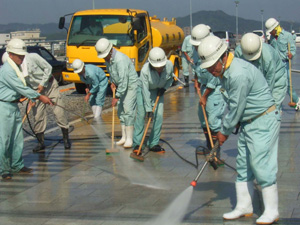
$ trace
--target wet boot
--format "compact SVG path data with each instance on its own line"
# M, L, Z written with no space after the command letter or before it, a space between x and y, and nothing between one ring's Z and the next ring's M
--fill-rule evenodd
M206 155L210 153L211 146L210 143L208 133L206 128L203 128L203 130L206 140L206 144L207 148L200 146L199 145L196 149L196 153L199 155Z
M185 83L184 87L189 87L189 77L188 76L184 76Z
M39 152L44 150L45 149L44 140L44 133L38 133L37 132L36 137L38 141L38 145L33 149L33 152Z
M218 147L216 151L217 162L216 162L218 166L224 166L224 160L219 157L221 157L220 154L220 147ZM217 141L217 133L219 132L215 132L211 131L211 133L214 146Z
M125 148L131 148L133 143L133 126L127 126L125 127L126 133L126 140L123 146Z
M117 142L116 141L116 145L118 145L119 146L124 144L126 140L126 129L125 125L121 125L122 135L121 139Z
M69 138L69 133L68 129L64 128L61 128L63 136L64 145L65 149L69 149L71 148L71 144Z
M273 184L273 185L266 187L262 188L262 193L264 205L265 210L264 211L263 215L256 220L256 223L259 224L273 224L273 223L278 221L279 220L278 203L278 195L277 184Z
M253 182L236 182L235 184L236 188L237 202L236 206L234 210L228 213L223 214L223 218L226 220L232 220L237 219L241 217L248 217L253 215L252 197L254 191L253 186Z

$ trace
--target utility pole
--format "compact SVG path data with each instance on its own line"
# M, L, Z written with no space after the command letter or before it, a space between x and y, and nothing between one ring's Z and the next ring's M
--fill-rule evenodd
M235 0L237 1L234 1L236 5L236 39L238 39L238 8L239 0Z
M192 23L192 0L190 0L190 28L192 32L192 26L193 28Z
M92 0L93 4L93 9L95 9L95 0Z
M264 28L263 23L264 19L263 18L263 14L264 10L262 8L261 12L261 16L262 26L261 30L265 30L262 28Z

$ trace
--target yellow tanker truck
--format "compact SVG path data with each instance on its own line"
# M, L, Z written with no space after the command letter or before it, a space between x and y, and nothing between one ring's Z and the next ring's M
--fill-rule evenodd
M178 50L182 43L184 38L184 34L182 29L176 25L176 20L168 21L165 19L162 21L155 16L151 18L147 11L134 9L94 9L92 10L79 11L73 14L68 31L66 46L66 70L63 74L63 79L67 81L75 83L76 90L80 93L84 93L85 86L80 80L79 75L73 72L72 63L77 57L87 64L93 64L102 68L106 73L109 76L103 59L99 59L94 46L99 39L104 37L111 41L116 49L125 54L130 58L135 66L137 72L139 73L142 67L147 60L149 52L153 47L160 47L164 49L169 60L173 62L175 75L178 77L180 65L180 58L178 54ZM59 23L59 29L64 28L65 21L65 17L61 17Z

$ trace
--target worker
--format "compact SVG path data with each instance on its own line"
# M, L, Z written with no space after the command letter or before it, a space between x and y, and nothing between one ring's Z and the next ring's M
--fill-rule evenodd
M70 149L71 145L69 138L69 125L67 116L64 109L60 107L64 107L64 103L61 97L59 90L59 86L56 80L52 74L52 67L46 60L36 53L27 53L21 65L21 66L24 77L28 86L40 93L47 96L57 105L52 108L57 124L61 129L63 135L64 149ZM46 129L47 123L47 118L46 105L39 101L36 101L31 105L34 118L34 132L36 135L38 142L38 144L33 148L33 152L37 153L44 151L45 147L44 138L44 133Z
M249 216L253 214L252 198L253 190L253 180L256 179L257 184L262 187L262 194L264 206L264 212L256 221L257 224L271 224L279 219L278 204L278 195L276 177L278 166L277 160L278 146L276 143L278 139L280 124L280 114L277 108L266 80L260 70L245 60L235 58L233 54L229 52L226 45L220 38L213 36L209 36L203 40L199 46L198 51L199 56L202 60L201 67L206 69L216 77L220 79L223 88L227 91L228 99L228 112L223 120L223 126L216 136L221 146L224 143L235 128L239 122L241 127L238 143L238 155L236 161L237 176L236 181L237 203L235 209L231 212L223 214L223 218L227 220L236 219L243 216Z
M85 102L89 102L89 103L92 108L94 119L99 119L101 115L103 105L104 105L107 88L108 84L108 80L104 71L100 68L94 65L90 64L85 65L83 61L79 59L75 59L72 64L75 74L76 72L79 76L81 81L88 85L88 88L86 88L86 94L85 99L84 97Z
M286 94L287 88L287 72L285 66L280 57L278 52L271 46L265 43L262 43L259 36L253 33L248 33L242 36L240 45L236 47L235 52L235 57L244 59L248 61L258 68L263 74L266 79L277 107L280 111L282 106L281 106Z
M33 101L37 99L43 103L52 105L51 100L47 97L38 93L27 86L22 73L19 68L27 52L25 43L20 39L13 39L8 42L6 49L8 56L4 64L0 70L0 130L0 170L3 181L12 179L12 173L31 173L32 169L25 166L22 156L24 142L22 128L22 120L20 116L20 111L18 105L20 98L24 96Z
M154 47L149 53L148 62L144 64L140 74L138 89L137 94L137 114L134 126L134 135L133 152L136 153L139 148L144 132L144 123L145 117L153 119L153 127L150 134L149 138L147 142L147 146L149 147L150 151L164 153L165 151L159 144L163 120L164 96L164 92L172 85L173 79L173 65L171 61L167 60L164 50L158 47ZM159 100L156 107L154 113L152 112L157 96L159 96Z
M293 57L296 53L296 46L291 33L290 33L286 31L282 28L277 20L273 18L271 18L266 21L265 26L266 28L266 32L268 32L271 34L270 43L272 47L273 47L279 52L280 56L286 67L288 79L288 84L287 91L290 96L290 86L289 65L289 58L291 61ZM297 104L294 104L296 105L289 103L290 107L295 107L296 111L300 110L300 100L294 88L292 86L292 102ZM288 45L290 45L290 52L289 54Z
M122 132L122 136L120 140L115 144L122 145L126 148L132 148L133 139L133 129L135 113L136 105L136 98L137 84L138 76L136 71L134 65L128 56L116 50L113 46L111 42L105 38L100 38L97 42L95 46L99 58L104 58L107 69L110 75L111 87L112 91L116 90L115 96L112 100L112 106L118 105L118 113L117 113L121 123Z
M190 43L191 35L187 35L189 36L186 36L182 44L181 50L182 52L182 57L181 55L182 63L182 70L184 78L185 83L185 87L189 87L189 75L190 73L188 68L194 64L193 57L194 54L198 54L195 52L194 51L193 47ZM193 73L194 75L194 71L192 69Z
M215 77L206 70L200 67L201 61L199 57L193 61L195 62L195 67L194 69L196 73L195 86L197 92L201 91L201 97L199 101L198 108L198 116L206 138L206 145L209 151L205 149L197 147L197 154L201 154L200 155L209 153L212 148L210 140L206 123L204 118L204 114L202 108L204 105L206 115L212 138L214 144L216 141L216 134L220 131L222 118L225 108L225 103L220 90L221 86L219 79ZM203 24L199 24L192 29L190 42L194 47L196 52L198 51L198 47L202 40L206 37L211 36L210 31L207 26ZM216 157L220 159L220 148L218 148ZM217 163L222 166L222 161L218 160Z

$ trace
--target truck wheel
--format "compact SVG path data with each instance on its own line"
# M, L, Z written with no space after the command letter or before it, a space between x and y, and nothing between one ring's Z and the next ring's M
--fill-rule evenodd
M82 83L75 83L75 85L76 91L80 94L85 94L85 91L86 85Z
M177 78L178 80L179 78L179 66L178 61L175 61L174 68L173 66L173 71L175 75ZM177 79L176 81L174 77L174 80L172 84L172 86L176 86L178 82Z

